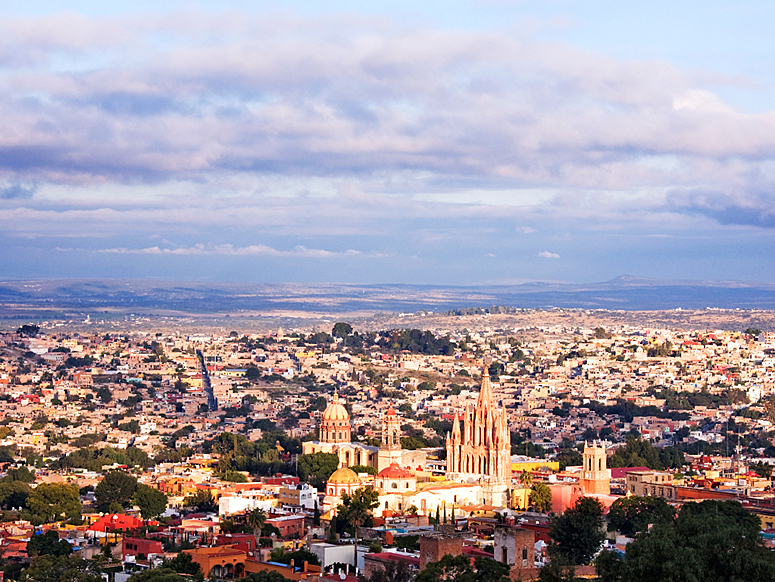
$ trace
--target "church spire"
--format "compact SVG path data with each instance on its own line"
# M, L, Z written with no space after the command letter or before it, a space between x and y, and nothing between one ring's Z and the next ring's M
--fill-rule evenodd
M490 409L492 406L493 399L492 394L492 390L489 372L485 367L482 376L482 382L479 395L477 402L477 409L483 412Z
M453 442L460 442L461 436L459 419L456 411L454 415L451 438L452 438Z

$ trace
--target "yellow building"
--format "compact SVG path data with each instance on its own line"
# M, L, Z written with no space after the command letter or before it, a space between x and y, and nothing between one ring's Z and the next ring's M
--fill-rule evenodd
M511 463L512 472L521 473L524 471L534 471L547 468L555 472L559 472L559 461L551 461L538 459L536 460L531 460L519 461Z

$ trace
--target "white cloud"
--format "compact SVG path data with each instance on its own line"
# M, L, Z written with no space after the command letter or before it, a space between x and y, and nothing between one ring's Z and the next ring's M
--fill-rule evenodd
M344 252L334 252L321 249L312 249L299 245L289 250L280 250L264 245L251 245L243 247L236 247L231 244L198 244L190 247L165 248L157 246L133 249L123 247L100 249L94 252L114 254L176 255L191 256L209 256L214 255L237 256L266 256L289 257L307 257L322 258L346 255L359 255L363 253L351 249Z
M554 253L547 251L543 251L538 253L538 256L543 258L550 259L559 259L560 255L556 253Z

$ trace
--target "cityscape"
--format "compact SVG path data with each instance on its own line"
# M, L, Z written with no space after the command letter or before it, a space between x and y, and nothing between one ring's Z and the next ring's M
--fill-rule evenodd
M0 3L0 582L775 582L775 67L775 3L704 1L350 0L39 0Z
M89 322L24 324L2 334L0 372L3 538L1 549L7 575L55 567L35 556L78 555L83 574L107 573L118 581L174 576L256 580L412 579L469 568L469 575L533 579L553 576L609 576L663 576L678 564L667 561L655 570L630 558L630 551L651 552L645 539L678 526L690 507L702 508L695 520L721 503L730 521L706 518L732 535L748 526L760 541L748 549L763 568L775 543L775 494L772 490L775 334L752 328L738 331L675 329L621 323L615 327L565 325L509 327L509 315L481 314L453 316L464 329L357 329L345 321L309 329L276 329L262 333L154 331L166 323L150 321L128 333ZM530 314L540 321L550 314L538 311ZM584 314L604 321L605 312Z

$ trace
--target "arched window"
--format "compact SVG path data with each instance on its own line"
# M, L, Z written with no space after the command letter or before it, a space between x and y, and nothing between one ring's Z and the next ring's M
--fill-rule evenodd
M398 484L395 482L394 481L391 485L392 490L393 489L397 489L398 488Z

